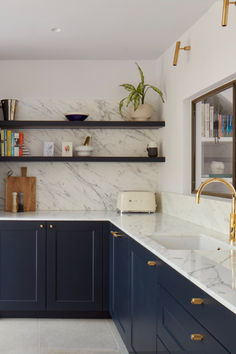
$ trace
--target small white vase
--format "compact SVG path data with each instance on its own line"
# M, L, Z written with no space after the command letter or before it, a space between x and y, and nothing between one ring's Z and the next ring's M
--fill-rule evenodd
M140 104L136 110L135 112L133 106L130 106L129 113L131 119L133 120L140 121L144 121L150 119L153 113L153 109L151 105L149 104Z

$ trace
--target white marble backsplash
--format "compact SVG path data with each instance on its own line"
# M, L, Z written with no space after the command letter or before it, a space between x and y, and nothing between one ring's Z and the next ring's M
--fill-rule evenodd
M115 210L117 194L119 190L139 190L158 191L158 171L161 164L153 163L71 163L48 162L42 163L34 162L25 164L12 162L1 164L0 175L0 208L3 209L5 204L5 179L9 170L13 171L14 175L20 175L20 169L23 165L28 167L28 175L37 177L37 210ZM123 130L99 129L57 129L24 129L25 145L30 151L31 155L39 156L43 154L43 141L53 141L55 145L55 156L61 156L61 141L73 141L73 147L81 145L87 135L92 136L93 154L100 156L147 156L146 147L150 141L159 141L158 130L137 130L133 129ZM89 114L89 120L121 120L118 110L118 102L100 100L36 99L20 99L16 119L21 120L65 120L64 112L80 112Z
M166 192L162 192L160 199L160 210L165 214L171 215L199 225L228 235L229 233L229 229L231 206L231 200L229 199L210 198L205 196L201 196L200 204L196 203L195 195L186 195L174 193Z

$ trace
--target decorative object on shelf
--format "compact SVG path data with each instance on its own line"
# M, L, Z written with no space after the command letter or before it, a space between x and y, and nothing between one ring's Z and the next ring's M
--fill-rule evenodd
M16 192L18 193L23 192L24 194L24 211L36 211L36 177L28 177L27 174L27 168L22 166L21 171L21 176L13 176L9 174L6 179L6 201L5 210L8 211L12 211L12 192ZM18 158L16 158L20 161L22 159Z
M4 99L2 100L1 101L1 105L3 110L4 120L6 121L10 121L15 120L15 116L18 100L14 99Z
M158 155L158 150L157 143L155 142L150 142L147 146L148 156L151 157L157 157Z
M72 142L62 142L62 156L67 157L72 157L73 155L73 146Z
M185 46L181 48L180 45L181 47L181 43L182 42L178 41L176 43L175 53L174 55L173 66L177 66L178 61L179 53L180 50L189 51L191 50L191 46Z
M222 21L221 25L224 27L228 25L228 15L229 5L231 4L236 5L236 1L231 2L228 0L223 0L223 6L222 17Z
M75 150L76 151L78 156L90 156L92 154L93 148L89 145L91 140L91 136L87 136L83 144L83 145L76 147Z
M65 114L65 117L70 121L83 121L88 118L89 115L88 114L72 113L68 113L70 114Z
M17 202L17 192L12 192L12 210L10 210L14 213L16 213L18 211Z
M19 201L18 212L24 212L24 194L23 192L19 192Z
M210 165L211 171L214 174L223 174L224 170L225 167L224 162L218 161L212 161Z
M120 85L120 86L125 88L129 93L129 95L120 101L119 108L120 114L124 117L122 110L126 100L126 106L127 108L131 102L133 105L130 109L129 114L131 119L136 120L144 121L150 119L152 115L153 111L152 106L149 104L145 103L146 94L149 89L151 89L158 93L163 103L164 103L164 100L162 91L156 87L152 85L146 84L144 82L144 75L142 70L138 64L136 63L138 69L141 77L141 81L138 85L136 89L134 85L128 83Z
M52 142L44 142L44 145L43 156L54 156L54 143ZM24 153L23 154L24 156Z

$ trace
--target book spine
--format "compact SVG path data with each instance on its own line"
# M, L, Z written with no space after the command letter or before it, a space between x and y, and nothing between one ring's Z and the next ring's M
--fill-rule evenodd
M14 156L17 156L18 158L19 154L19 133L14 133Z
M210 117L209 132L209 136L212 137L214 136L214 107L212 106L210 106Z
M221 128L222 126L222 132L221 136L224 137L225 135L225 117L226 116L222 115L222 123Z
M11 156L11 130L7 130L7 156Z
M2 128L1 133L1 156L5 157L3 156L5 156L4 141L4 131Z
M220 113L219 115L219 137L223 136L222 135L222 117Z
M24 136L22 132L20 132L19 135L19 156L22 156L23 154L23 144Z
M210 107L209 103L206 103L205 106L205 137L209 138L210 122L209 124L210 120Z
M201 137L205 137L205 105L202 101L201 106Z
M12 132L11 135L11 156L14 156L14 132Z
M4 129L4 155L7 156L7 131L8 130Z
M232 115L230 115L229 120L229 135L232 136Z

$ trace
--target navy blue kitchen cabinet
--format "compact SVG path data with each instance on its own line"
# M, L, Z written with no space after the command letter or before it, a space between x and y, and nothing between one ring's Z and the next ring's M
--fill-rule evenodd
M130 252L131 266L131 346L134 353L139 354L152 354L156 353L156 339L157 331L156 327L157 313L157 274L158 260L154 255L135 241L131 240Z
M78 221L80 222L53 222L47 224L47 310L78 311L102 311L102 306L103 276L102 223L96 222Z
M236 342L234 333L236 326L236 316L207 294L154 255L138 243L131 239L112 237L110 241L110 284L111 288L110 303L110 312L123 339L130 353L143 354L191 353L206 354L222 354L229 353L236 354ZM123 278L117 278L116 271L120 268ZM123 304L118 306L118 302L119 296ZM129 248L129 256L127 259L127 248ZM130 327L130 335L126 337ZM127 282L127 273L130 277ZM121 235L123 231L117 230ZM117 244L123 240L123 244ZM130 305L130 316L128 310ZM119 306L124 310L119 310Z
M236 317L233 313L194 284L165 263L159 260L158 275L158 284L157 300L158 308L157 312L158 322L157 332L160 340L167 348L172 348L172 345L181 348L180 353L229 353L236 354L236 341L235 337ZM191 340L191 334L195 333L202 335L202 341L197 341ZM173 353L177 352L173 350Z
M1 221L0 224L0 311L37 311L45 309L45 260L46 238L45 223L35 222Z
M131 327L130 316L130 272L129 237L117 228L113 226L111 226L109 237L109 251L110 267L109 265L110 273L110 313L127 348L130 349L130 331Z
M157 349L157 353L208 353L221 354L230 353L223 345L219 343L217 339L182 307L176 300L175 298L159 285L158 290L157 312L158 316L157 331L158 336Z

